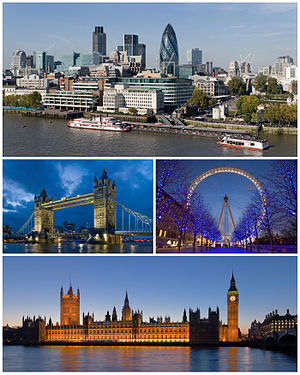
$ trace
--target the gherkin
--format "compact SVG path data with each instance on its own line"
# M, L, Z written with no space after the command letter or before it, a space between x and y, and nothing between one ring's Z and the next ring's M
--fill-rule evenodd
M179 61L178 54L178 45L176 35L172 26L168 24L165 29L163 33L160 48L160 69L161 73L168 75L176 75Z

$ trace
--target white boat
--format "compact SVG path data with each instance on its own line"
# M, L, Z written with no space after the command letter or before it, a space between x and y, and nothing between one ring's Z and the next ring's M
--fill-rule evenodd
M91 119L82 118L74 119L68 122L68 127L75 128L88 129L95 130L118 131L130 131L131 129L130 125L127 124L115 119L111 117L95 117Z
M224 136L224 137L220 139L217 143L220 145L224 146L242 148L257 150L263 150L268 148L269 144L268 140L258 139L246 139L229 136Z

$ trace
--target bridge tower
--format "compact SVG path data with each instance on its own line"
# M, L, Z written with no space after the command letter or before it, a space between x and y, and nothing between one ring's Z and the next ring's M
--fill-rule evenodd
M114 233L116 226L116 204L109 197L116 199L116 184L114 180L109 179L107 173L106 169L104 169L101 179L97 180L96 174L93 183L94 207L94 227L96 230L108 233Z
M236 287L235 281L233 273L232 272L232 276L229 289L227 295L227 320L228 332L227 330L228 338L227 342L235 342L239 341L238 317L238 308L239 296L238 291Z
M45 189L43 189L39 197L35 195L34 200L34 231L41 233L45 232L49 233L53 233L53 209L44 208L43 209L42 204L51 202L50 201L50 200Z

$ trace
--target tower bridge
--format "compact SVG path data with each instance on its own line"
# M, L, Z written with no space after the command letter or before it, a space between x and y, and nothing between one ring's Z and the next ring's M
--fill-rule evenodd
M94 208L93 216L94 222L93 231L97 233L105 233L111 235L152 235L153 220L152 219L129 208L116 200L116 185L115 181L108 178L106 169L103 170L102 177L97 179L96 174L93 181L93 191L89 193L81 194L71 197L63 197L57 200L50 198L44 188L39 196L35 195L34 200L34 210L28 219L17 232L17 234L27 234L33 231L39 233L44 233L53 234L53 221L54 211L77 206L93 204ZM120 210L121 222L117 229L117 208Z

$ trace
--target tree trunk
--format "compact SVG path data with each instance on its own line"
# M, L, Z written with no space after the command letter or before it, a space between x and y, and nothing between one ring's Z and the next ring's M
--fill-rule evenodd
M202 251L202 234L201 236L201 253Z
M195 253L196 237L196 234L194 234L193 245L193 253Z

